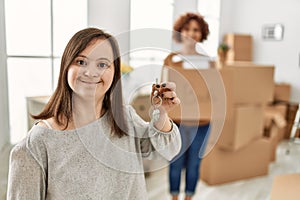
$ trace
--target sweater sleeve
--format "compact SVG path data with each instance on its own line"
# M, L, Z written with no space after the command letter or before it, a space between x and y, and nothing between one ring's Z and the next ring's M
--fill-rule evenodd
M23 199L40 200L45 199L46 187L46 178L41 166L38 163L31 154L26 147L24 140L23 142L19 144L13 148L10 154L10 159L8 181L7 200L19 200Z
M170 160L178 154L180 150L181 146L181 140L179 130L175 123L172 122L172 130L168 132L162 132L155 128L152 122L148 123L141 119L140 117L130 105L129 110L133 126L135 136L139 138L140 144L141 152L143 156L149 159L154 159L162 156L164 159Z

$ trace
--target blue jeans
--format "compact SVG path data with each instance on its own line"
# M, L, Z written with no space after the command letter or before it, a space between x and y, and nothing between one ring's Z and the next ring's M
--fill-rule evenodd
M170 164L169 173L170 193L173 195L177 195L179 194L181 178L181 171L184 167L186 168L185 193L188 196L193 196L198 181L199 175L199 168L202 157L205 151L206 145L208 139L209 133L209 129L210 125L196 126L190 126L180 125L179 129L180 131L182 142L182 146L179 154L172 160Z

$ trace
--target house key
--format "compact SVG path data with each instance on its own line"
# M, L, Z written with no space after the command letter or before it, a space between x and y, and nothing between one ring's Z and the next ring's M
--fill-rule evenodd
M160 84L159 86L158 81L156 78L156 84L153 84L152 87L152 96L151 103L154 108L153 112L152 113L152 118L154 122L158 121L160 116L160 112L159 108L162 104L162 99L160 95L159 88L160 90Z

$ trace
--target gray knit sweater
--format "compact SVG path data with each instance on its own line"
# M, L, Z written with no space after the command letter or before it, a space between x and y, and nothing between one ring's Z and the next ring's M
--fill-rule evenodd
M164 133L159 131L153 127L152 123L146 123L137 115L132 107L127 106L127 115L129 130L129 136L124 136L121 138L110 136L110 128L107 122L107 116L105 115L99 119L85 126L72 130L61 131L50 129L36 125L30 130L26 138L21 142L15 146L11 152L7 196L8 200L14 199L31 200L42 199L69 200L87 200L91 199L96 200L140 200L147 199L147 194L145 180L143 170L143 158L156 159L162 158L168 160L172 159L179 151L181 146L181 142L178 127L174 124L170 133Z

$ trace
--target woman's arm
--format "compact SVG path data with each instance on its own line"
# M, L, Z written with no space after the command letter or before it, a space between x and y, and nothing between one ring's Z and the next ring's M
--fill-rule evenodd
M19 144L13 148L10 155L10 159L8 179L7 200L22 200L20 199L40 200L45 199L46 189L46 176L42 168L38 163L33 157L26 147L24 140L23 142Z
M173 123L170 119L168 115L168 112L178 105L180 104L180 100L177 96L176 91L175 93L176 88L176 84L172 82L165 82L167 83L159 84L153 84L152 89L151 98L152 110L152 114L154 114L152 117L152 121L154 122L154 126L159 130L163 132L168 132L172 130L172 127ZM156 112L160 113L156 116L158 117L156 120L154 116Z
M174 123L168 119L168 123L170 123L171 130L164 132L155 127L154 123L152 122L149 123L140 118L133 108L130 105L129 110L131 123L135 133L134 134L139 144L139 147L143 157L149 159L159 159L163 158L167 160L170 160L178 154L180 150L181 146L181 140L179 130L175 123Z

